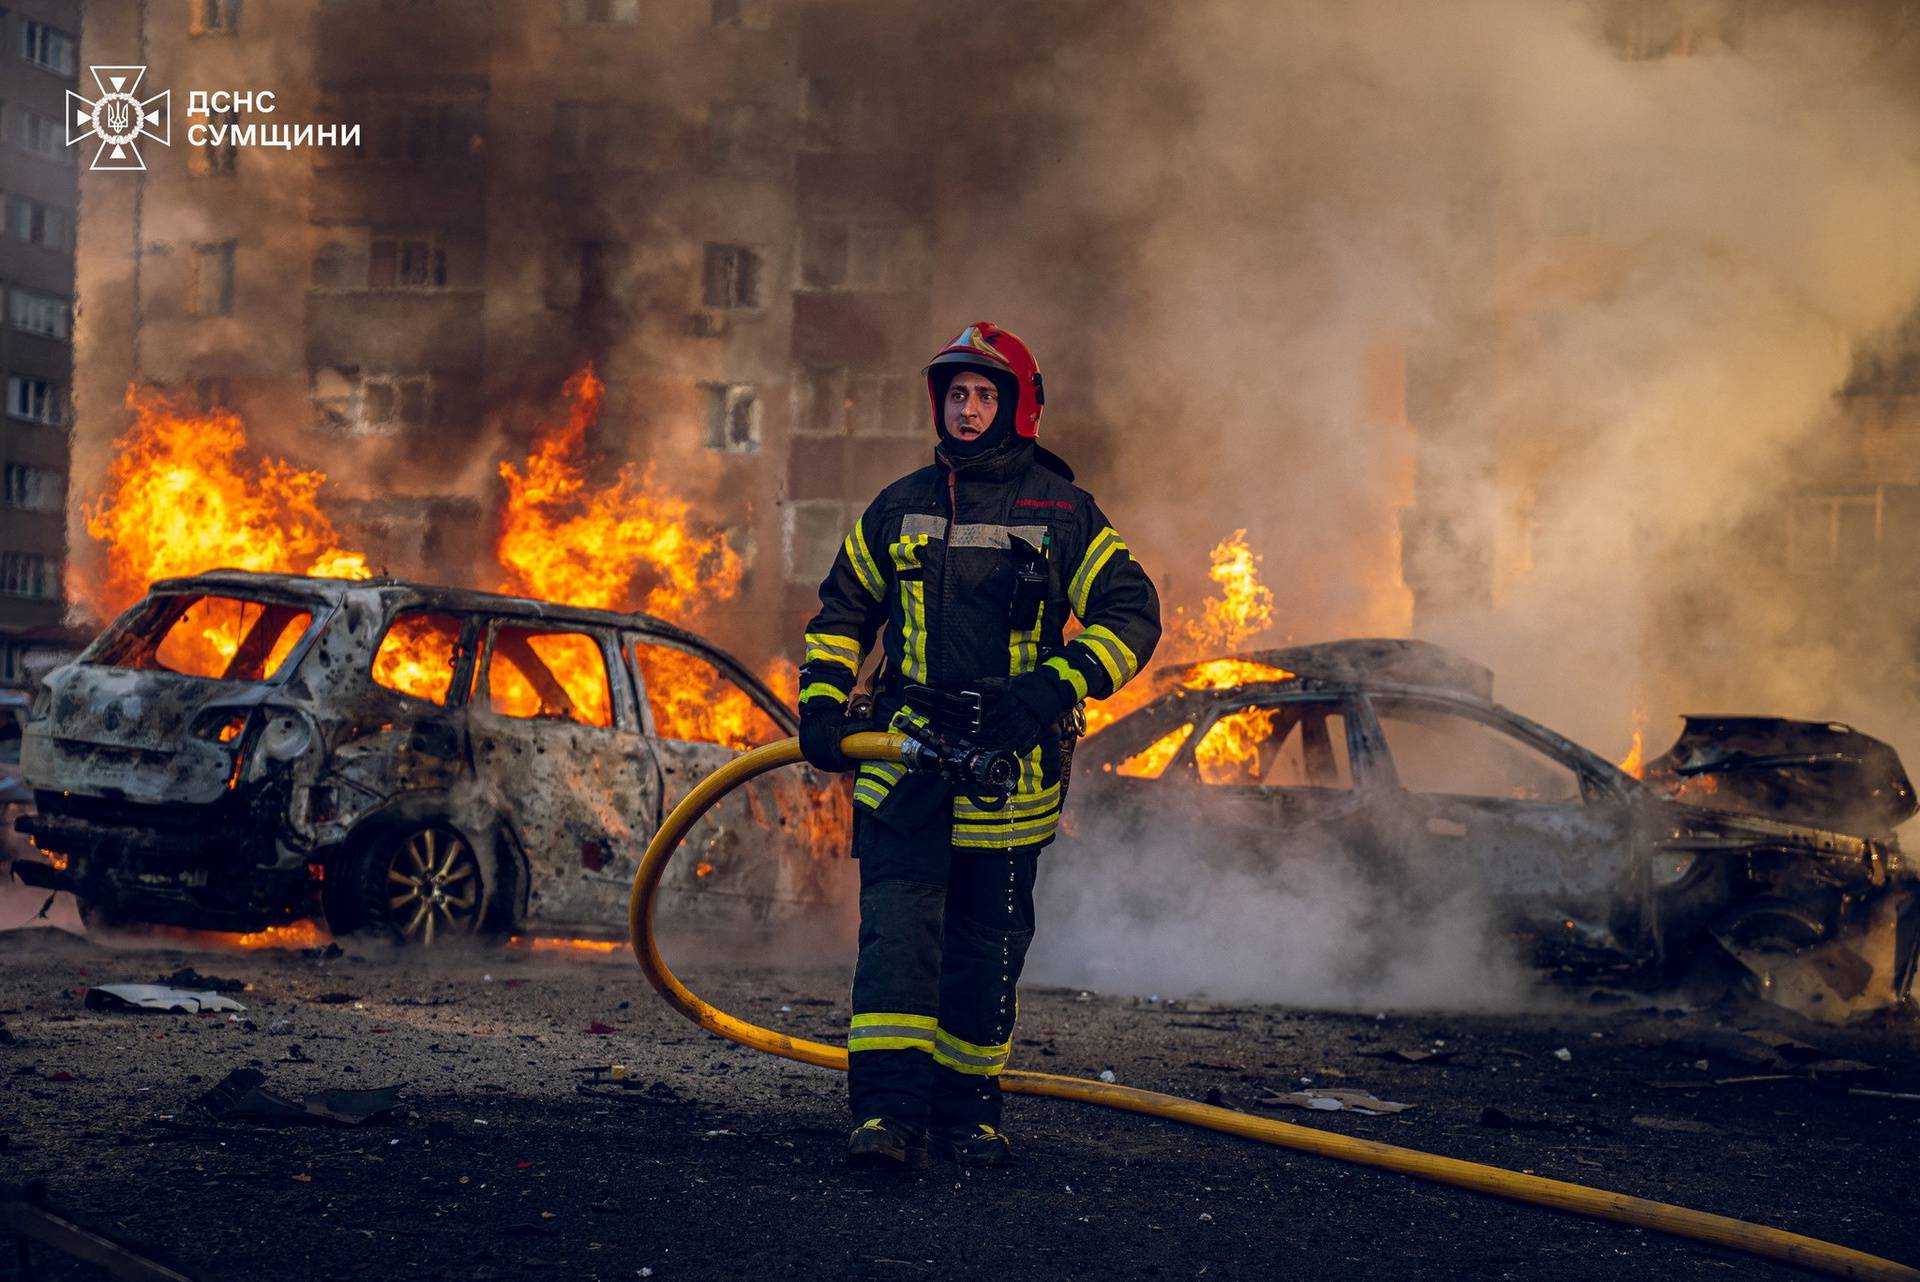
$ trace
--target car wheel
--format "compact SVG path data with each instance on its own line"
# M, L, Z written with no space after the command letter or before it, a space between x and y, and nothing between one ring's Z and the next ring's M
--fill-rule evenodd
M431 947L480 933L487 919L488 895L479 856L470 840L449 824L430 822L406 825L376 836L350 861L351 902L347 906L348 928L383 933L408 946Z

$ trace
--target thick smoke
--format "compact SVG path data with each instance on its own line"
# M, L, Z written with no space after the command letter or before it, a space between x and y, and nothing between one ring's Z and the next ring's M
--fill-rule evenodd
M1040 925L1025 977L1030 981L1118 993L1270 1001L1312 1008L1509 1009L1531 997L1512 942L1474 887L1441 869L1409 864L1388 874L1330 843L1295 834L1237 858L1223 858L1216 843L1159 833L1150 838L1062 848L1045 854L1037 903Z
M1200 548L1245 525L1277 596L1275 641L1408 631L1454 646L1494 668L1499 699L1614 757L1623 754L1639 711L1656 752L1681 712L1731 711L1848 719L1920 757L1909 659L1914 610L1877 593L1785 574L1787 494L1850 456L1836 399L1858 351L1910 309L1920 290L1920 243L1908 233L1920 196L1920 79L1900 6L1565 3L1511 0L1350 4L1221 2L1113 9L1009 92L1039 128L1006 192L953 218L969 251L944 267L942 313L1028 318L1053 373L1050 428L1175 602L1199 596ZM1046 954L1087 982L1227 987L1261 963L1277 996L1310 997L1287 969L1337 982L1351 923L1374 888L1325 872L1287 884L1237 877L1196 884L1129 911L1130 878L1168 886L1122 855L1083 874L1114 884L1079 890ZM1457 966L1431 995L1385 981L1381 998L1449 1001ZM1383 938L1422 938L1424 917L1380 923ZM1149 872L1192 852L1156 851Z

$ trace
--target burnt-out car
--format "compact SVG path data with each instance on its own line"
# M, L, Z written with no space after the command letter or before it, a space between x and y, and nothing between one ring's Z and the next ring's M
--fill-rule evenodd
M134 920L231 931L256 929L318 915L336 932L366 930L424 944L481 931L607 932L624 924L627 892L640 854L668 808L737 749L791 735L795 717L761 680L702 638L657 619L386 579L345 580L221 571L158 582L72 663L49 674L28 715L22 759L39 811L20 822L48 862L16 866L22 881L74 892L91 921ZM832 867L812 837L835 822L817 777L785 770L733 793L689 837L691 856L670 869L666 914L766 917L824 898Z
M30 854L31 846L27 838L14 830L15 819L32 812L32 793L19 764L29 699L25 693L15 690L0 690L0 869L19 856Z
M1073 845L1092 851L1172 833L1165 844L1200 862L1274 868L1331 849L1366 870L1377 893L1420 897L1447 883L1469 885L1498 922L1532 945L1533 960L1565 972L1663 982L1716 948L1742 964L1768 996L1820 1018L1837 1019L1908 1000L1920 943L1920 885L1892 830L1916 810L1914 791L1893 749L1844 725L1755 717L1690 717L1678 742L1637 778L1577 744L1493 702L1490 672L1432 644L1397 640L1355 640L1270 651L1160 674L1166 691L1084 742L1073 765Z

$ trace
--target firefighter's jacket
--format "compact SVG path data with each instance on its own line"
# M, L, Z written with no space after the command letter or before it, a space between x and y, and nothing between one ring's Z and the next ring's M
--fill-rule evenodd
M915 682L947 691L1004 689L1010 680L1037 671L1058 684L1062 703L1107 697L1135 676L1148 661L1160 636L1159 602L1154 586L1090 495L1073 484L1066 465L1030 440L1020 439L977 459L954 460L938 449L933 463L884 488L850 531L820 589L821 609L806 628L800 699L803 710L817 699L844 703L883 623L885 675L876 696L876 713L883 726L920 715L904 707L899 690ZM1059 741L1051 733L1022 762L1017 788L1003 809L992 810L963 795L951 800L955 847L1000 850L1037 849L1055 836L1062 801ZM882 817L906 770L898 763L867 762L855 775L854 802ZM1084 625L1071 641L1062 641L1069 612Z

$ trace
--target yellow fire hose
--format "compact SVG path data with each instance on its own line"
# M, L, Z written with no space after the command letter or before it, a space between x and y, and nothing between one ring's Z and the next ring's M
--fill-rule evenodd
M1837 1278L1920 1281L1920 1270L1832 1243L1718 1215L1250 1115L1151 1091L1060 1075L1009 1070L1000 1079L1005 1090L1079 1101L1169 1119L1266 1143L1510 1199L1669 1234L1794 1265ZM845 1071L849 1063L843 1047L796 1038L746 1022L720 1010L690 991L669 969L660 955L653 929L653 913L663 871L690 828L725 794L758 775L803 760L796 739L788 739L745 753L703 780L670 814L650 844L635 875L629 903L629 938L648 980L675 1009L708 1030L744 1046L816 1066ZM899 762L906 739L892 732L848 735L841 747L850 758Z

